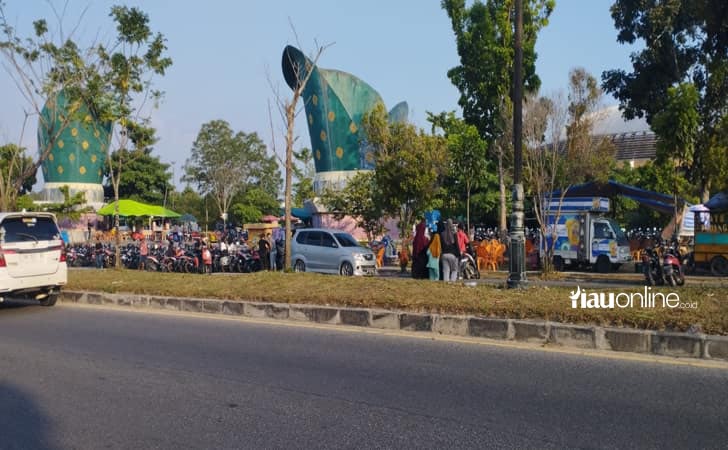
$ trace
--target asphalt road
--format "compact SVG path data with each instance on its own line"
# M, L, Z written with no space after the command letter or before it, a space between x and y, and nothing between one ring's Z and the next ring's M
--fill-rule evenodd
M312 327L61 305L52 308L0 304L0 449L311 448L725 448L728 443L728 370L554 353L548 351L426 339L333 328Z

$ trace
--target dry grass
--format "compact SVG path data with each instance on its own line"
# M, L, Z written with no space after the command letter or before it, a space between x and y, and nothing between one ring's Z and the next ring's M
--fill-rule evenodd
M262 273L239 275L221 275L171 274L106 270L102 271L74 270L69 273L68 289L187 297L365 307L400 310L530 319L542 319L571 323L623 326L647 329L684 331L695 325L708 334L728 334L728 290L718 287L688 286L676 289L682 302L697 302L698 307L694 309L649 308L601 309L572 309L568 295L572 288L533 287L523 290L510 290L484 285L470 287L458 284L394 278L350 278L313 274ZM612 292L636 292L636 288L615 286ZM667 293L665 289L654 290Z

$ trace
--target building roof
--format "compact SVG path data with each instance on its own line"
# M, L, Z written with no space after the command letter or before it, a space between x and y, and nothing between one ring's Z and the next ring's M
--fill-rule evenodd
M616 154L615 156L618 161L643 160L651 160L655 158L656 152L657 137L652 131L643 131L641 132L635 132L607 135L616 148Z

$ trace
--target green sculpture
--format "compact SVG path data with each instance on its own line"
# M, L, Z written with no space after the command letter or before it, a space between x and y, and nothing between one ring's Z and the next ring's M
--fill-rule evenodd
M60 92L47 101L41 113L38 125L38 139L39 153L43 154L50 142L54 144L41 166L44 179L43 201L58 202L64 200L58 188L68 184L71 195L81 191L86 192L86 202L92 204L103 204L103 172L111 129L111 123L100 123L83 103L77 102L69 102L64 92Z
M287 45L283 52L282 63L283 75L288 85L293 89L304 79L309 70L313 71L303 91L303 97L316 173L314 188L318 193L326 185L341 185L358 171L374 169L374 160L372 150L367 145L360 129L362 117L369 112L379 103L383 103L380 95L369 85L353 75L337 70L322 69L313 65L311 61L300 50ZM406 102L400 102L390 113L390 121L407 121L408 109Z

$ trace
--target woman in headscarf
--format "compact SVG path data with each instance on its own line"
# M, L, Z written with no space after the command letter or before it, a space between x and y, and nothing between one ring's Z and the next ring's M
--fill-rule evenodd
M457 281L459 270L460 252L456 235L454 231L454 226L452 220L448 219L444 229L441 234L442 257L443 273L443 281Z
M416 227L413 243L412 266L412 274L413 278L420 279L428 278L427 261L428 263L427 249L430 242L426 234L426 221L423 219Z
M441 248L440 237L438 233L432 235L432 237L426 252L427 258L427 262L426 266L428 269L429 275L429 279L435 281L439 280L440 276L440 264Z

